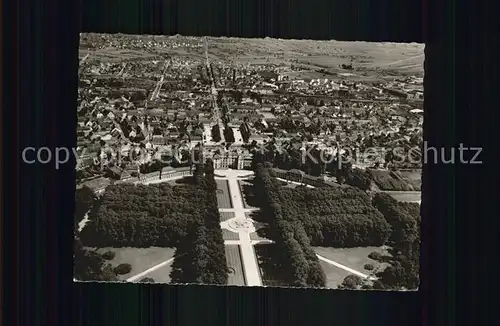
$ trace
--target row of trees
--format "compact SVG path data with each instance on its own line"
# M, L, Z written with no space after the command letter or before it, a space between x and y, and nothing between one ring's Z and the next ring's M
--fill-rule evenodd
M189 283L212 284L227 284L229 270L226 261L224 243L222 232L220 225L220 217L218 208L216 192L217 186L214 174L213 162L209 159L205 165L198 164L195 169L194 176L194 180L197 186L205 190L203 198L198 199L205 202L203 218L192 221L188 224L187 229L186 236L181 239L176 249L175 258L170 276L173 283Z
M247 122L245 120L240 126L239 130L242 137L243 142L246 144L249 142L251 136L251 132Z
M324 287L326 283L326 277L321 267L317 257L309 242L307 235L301 223L295 220L288 220L285 215L280 205L279 188L269 170L260 164L256 171L255 183L257 190L256 192L262 204L261 209L261 214L268 217L268 221L276 244L279 252L284 253L277 258L281 270L285 272L283 276L283 281L291 286L308 287Z
M416 203L401 203L384 193L377 193L373 199L373 203L376 208L381 211L393 230L390 239L393 255L393 261L391 265L377 275L381 284L384 288L391 289L401 288L412 289L418 288L419 280L420 233L420 205Z
M234 143L235 141L234 132L232 128L227 125L226 125L224 130L224 134L225 140L227 143Z
M219 124L217 124L213 126L211 130L211 135L214 142L218 142L221 141L222 138L221 137L220 129L218 125Z
M201 221L193 221L188 228L187 236L180 242L176 249L175 258L170 275L171 283L218 284L222 285L227 284L228 274L228 269L225 256L224 245L220 225L218 229L207 226Z

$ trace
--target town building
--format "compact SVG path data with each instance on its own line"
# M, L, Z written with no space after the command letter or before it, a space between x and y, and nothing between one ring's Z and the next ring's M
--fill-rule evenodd
M224 154L218 155L220 154L215 154L212 159L214 163L214 169L237 169L242 170L250 167L252 160L252 154L248 153L238 153L230 152Z

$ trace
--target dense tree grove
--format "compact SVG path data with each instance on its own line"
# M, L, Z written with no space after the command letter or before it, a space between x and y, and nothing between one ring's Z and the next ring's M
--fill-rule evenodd
M417 219L419 222L420 224L420 204L411 202L398 202L398 205L402 208L404 208L409 215Z
M164 183L163 184L144 186L145 185L122 184L110 185L100 199L94 206L89 214L89 221L81 233L82 242L87 246L94 247L121 247L125 246L144 247L154 246L169 247L175 246L180 238L186 235L185 227L188 221L201 216L203 207L193 199L202 197L203 189L186 185L173 187Z
M371 205L369 197L361 191L355 188L335 188L329 187L312 189L305 187L299 187L294 189L286 188L281 190L282 197L287 206L287 213L289 217L301 221L313 245L340 248L366 246L381 246L386 242L390 234L390 227L381 214Z
M324 287L326 283L326 277L321 267L313 249L310 244L307 235L300 222L293 220L287 220L282 211L280 204L279 191L278 186L271 175L269 170L260 165L256 172L256 187L260 190L256 192L262 201L261 211L263 216L268 216L270 225L273 230L275 243L283 254L275 258L279 259L278 265L281 265L283 271L287 271L288 275L283 275L283 281L292 286L308 287Z
M84 244L91 247L147 247L151 246L168 247L176 247L176 254L171 277L173 283L193 283L226 284L228 271L226 261L216 194L216 184L213 172L213 163L209 159L206 164L196 166L192 183L172 187L165 183L147 186L141 185L122 184L109 186L104 194L91 211L89 224L83 229L81 237Z
M384 244L390 235L390 227L381 213L373 207L368 196L364 192L352 187L332 187L316 188L298 187L293 189L279 187L272 178L265 180L266 184L261 180L256 180L256 186L260 188L272 188L275 193L275 202L279 204L287 219L300 221L312 245L316 246L339 247L337 248L364 246L380 246ZM268 170L257 174L270 175Z
M416 203L402 203L397 201L390 196L384 193L377 193L373 199L373 204L384 216L387 221L391 226L393 231L390 238L394 260L391 265L377 275L383 287L389 289L399 288L414 289L418 287L419 281L420 232L420 205Z

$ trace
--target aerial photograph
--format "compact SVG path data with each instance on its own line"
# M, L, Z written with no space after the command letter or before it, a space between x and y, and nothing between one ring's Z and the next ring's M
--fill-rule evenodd
M104 282L317 288L347 290L415 291L419 286L421 174L424 147L422 134L423 110L424 43L387 43L247 38L106 34L81 33L78 71L76 197L74 220L74 282Z

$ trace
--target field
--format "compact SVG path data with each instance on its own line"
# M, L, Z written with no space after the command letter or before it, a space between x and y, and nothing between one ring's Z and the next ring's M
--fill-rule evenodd
M368 247L346 248L313 247L318 255L336 262L359 272L366 274L372 273L364 268L365 264L370 264L376 268L385 268L386 264L384 263L380 263L367 257L373 251L379 252L385 255L390 255L387 251L377 247Z
M174 257L174 253L175 249L171 248L161 248L157 247L141 248L132 248L128 247L122 248L111 248L109 247L105 248L101 248L96 251L101 254L110 251L115 253L114 259L108 262L114 267L120 264L129 263L132 267L130 274L119 275L119 280L125 280L149 269L157 265ZM143 277L153 277L148 274ZM164 268L155 271L163 270Z
M238 64L263 64L294 65L298 71L289 73L291 78L298 77L323 78L329 75L341 76L346 79L369 81L378 81L390 76L392 72L397 75L408 74L423 75L424 44L416 44L356 42L300 40L266 39L218 38L208 37L209 51L209 57L211 61L231 62ZM152 47L146 50L136 50L131 48L126 50L118 49L108 41L100 51L91 50L87 45L80 48L80 59L89 53L101 60L114 61L125 59L132 59L151 60L166 53L172 56L185 57L198 60L204 60L204 52L201 38L178 36L145 36L113 35L113 40L149 40L166 45ZM352 64L353 68L348 74L340 68L340 64ZM184 43L197 44L195 48L185 48ZM86 38L97 34L85 34Z
M232 208L232 203L229 189L227 180L216 180L217 186L217 193L218 207L221 208Z
M238 245L226 245L225 248L226 260L231 272L230 272L228 280L228 285L234 285L243 286L245 285L245 281L242 262L241 258L240 249Z
M239 240L239 236L238 234L228 230L224 229L222 229L223 237L224 240Z
M235 217L235 214L232 212L219 212L220 217L221 221L222 222L223 222Z

